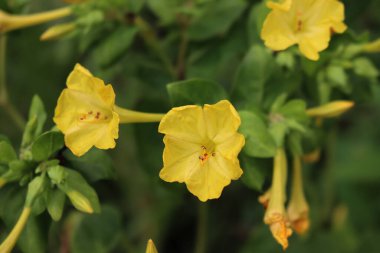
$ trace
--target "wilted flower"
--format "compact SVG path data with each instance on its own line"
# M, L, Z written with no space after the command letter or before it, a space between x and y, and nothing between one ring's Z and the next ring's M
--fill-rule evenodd
M288 247L288 237L292 235L292 230L288 226L287 216L284 205L285 201L285 193L287 173L287 164L286 157L285 153L283 149L278 149L274 161L274 166L272 182L270 193L269 203L264 217L264 223L268 225L274 238L276 239L279 244L281 244L284 250Z
M206 104L203 108L201 106L191 105L173 108L163 118L159 126L159 132L165 134L164 140L165 146L163 157L164 166L160 173L160 177L167 182L185 182L188 190L202 201L219 198L224 187L230 184L231 180L236 180L242 175L243 171L241 170L237 156L244 145L245 141L244 137L237 132L241 122L238 114L230 102L225 99L215 104L211 105Z
M319 60L319 52L325 50L328 46L331 35L331 31L338 33L342 33L346 30L346 26L343 22L344 18L344 5L337 0L322 0L318 1L312 0L289 0L281 4L273 3L267 5L272 9L264 22L261 34L261 38L265 41L266 46L274 50L283 50L298 43L301 53L311 60ZM288 4L291 7L287 8Z
M309 217L309 207L306 201L304 194L302 179L302 173L301 158L297 156L293 160L293 172L292 183L291 196L287 210L289 222L290 222L293 229L299 234L303 234L307 232L309 228L310 224Z

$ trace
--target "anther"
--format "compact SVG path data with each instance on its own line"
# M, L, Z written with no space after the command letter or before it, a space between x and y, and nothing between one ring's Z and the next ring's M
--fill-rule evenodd
M93 111L89 111L88 114L91 115L93 114Z

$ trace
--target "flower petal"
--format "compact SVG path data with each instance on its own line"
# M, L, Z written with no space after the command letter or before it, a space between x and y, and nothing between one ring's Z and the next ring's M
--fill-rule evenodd
M204 107L204 114L206 125L208 138L216 143L220 142L226 139L235 134L240 125L241 121L239 115L233 106L228 100L223 100L215 104L211 105L206 104Z
M219 173L217 169L213 168L209 162L207 162L193 171L190 177L186 182L186 185L189 191L196 196L202 201L204 202L210 199L215 199L219 198L222 192L224 187L230 184L231 180Z
M200 145L184 141L171 136L166 135L164 138L165 147L163 155L164 168L160 172L160 178L168 182L185 182L187 178L191 175L193 169L196 169L200 164L199 158L198 158L200 150Z
M245 139L243 135L238 133L235 133L235 134L231 136L227 139L220 143L217 143L215 151L222 154L225 158L230 159L236 159L236 158L240 152L245 143Z
M72 71L68 77L67 82L67 88L92 93L96 93L97 90L102 88L105 86L104 82L100 79L92 76L92 74L85 68L79 64L76 64L73 71Z
M273 50L283 50L297 43L297 39L291 23L287 14L281 11L277 10L273 10L273 11L269 13L264 22L263 27L261 33L261 38L265 41L265 45L269 48Z
M174 108L169 111L162 119L159 126L159 132L165 134L175 137L184 141L201 144L205 138L206 132L203 111L201 107L193 105L188 105Z

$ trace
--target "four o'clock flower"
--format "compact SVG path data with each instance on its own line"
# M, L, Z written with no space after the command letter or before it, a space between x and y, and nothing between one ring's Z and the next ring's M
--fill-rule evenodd
M292 234L292 230L288 227L288 223L285 208L286 195L285 194L286 190L287 170L287 165L286 156L284 150L280 148L277 151L274 160L274 168L273 172L272 185L270 190L270 194L268 206L264 218L264 223L268 225L274 238L276 239L279 244L281 244L284 250L288 247L288 237Z
M307 232L309 228L310 224L309 217L309 207L306 201L304 194L302 179L302 170L301 157L296 155L293 159L293 170L292 183L291 196L287 210L289 222L290 222L293 229L299 234L303 234Z
M191 105L173 108L163 118L159 126L159 132L165 134L164 140L165 146L163 157L164 166L159 175L164 180L168 182L184 182L190 192L196 196L202 201L219 198L224 187L230 184L231 180L236 180L241 176L243 172L239 164L238 155L245 143L244 136L237 132L241 122L238 114L230 102L225 99L215 104L202 106Z
M147 245L146 249L146 253L158 253L158 252L153 241L154 240L149 239Z
M93 76L90 72L78 63L67 79L67 88L63 90L58 100L55 110L55 115L53 119L57 126L65 134L65 144L75 155L80 156L87 152L90 148L94 146L100 149L107 149L115 147L115 141L118 137L118 133L119 123L158 122L163 118L163 114L142 113L121 108L115 105L115 94L111 84L105 85L103 80Z
M284 50L293 45L298 44L301 53L311 60L319 60L319 53L327 48L331 37L331 32L342 33L346 30L346 26L343 22L344 18L344 4L337 0L292 0L281 3L283 4L269 2L268 7L272 9L264 22L260 37L265 41L266 46L274 50Z

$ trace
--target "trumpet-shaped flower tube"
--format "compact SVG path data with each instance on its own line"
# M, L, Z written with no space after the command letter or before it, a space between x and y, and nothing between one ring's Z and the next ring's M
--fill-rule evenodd
M288 237L292 234L292 230L288 226L287 217L284 205L285 201L285 193L287 173L287 164L286 157L285 153L283 149L278 149L274 161L274 168L273 173L272 184L270 192L270 196L268 206L264 218L264 223L268 225L274 238L276 239L279 244L281 244L284 250L288 247Z
M265 19L261 33L261 37L265 42L266 46L274 50L284 50L293 45L298 44L301 53L311 60L319 60L319 53L327 48L331 37L331 31L338 33L342 33L346 30L346 26L343 22L344 18L344 4L337 0L289 0L281 4L277 3L267 3L272 10Z
M66 7L58 9L35 14L25 15L11 15L0 10L0 32L8 32L14 30L23 28L40 24L55 20L71 15L72 11L70 7Z
M289 220L293 229L299 234L303 234L307 232L309 228L310 224L309 217L309 207L306 201L303 188L302 177L302 171L301 158L297 155L293 160L293 171L291 195L290 201L287 210Z
M157 122L161 120L164 114L155 114L138 112L121 108L115 105L115 94L111 84L105 85L103 80L93 76L87 69L77 64L67 79L67 88L63 90L58 100L55 110L55 115L53 119L57 126L65 134L65 144L75 155L80 156L87 152L90 148L94 146L100 149L107 149L115 147L115 141L118 137L118 133L119 123Z
M164 140L165 146L163 157L164 166L160 173L160 177L167 182L184 182L190 192L196 196L202 201L219 198L224 187L230 184L231 180L236 180L241 176L243 172L239 164L238 155L245 143L244 136L237 132L241 122L240 117L230 102L225 99L215 104L211 105L206 104L204 107L193 105L178 107L174 108L167 113L162 120L159 126L159 132L165 134Z

